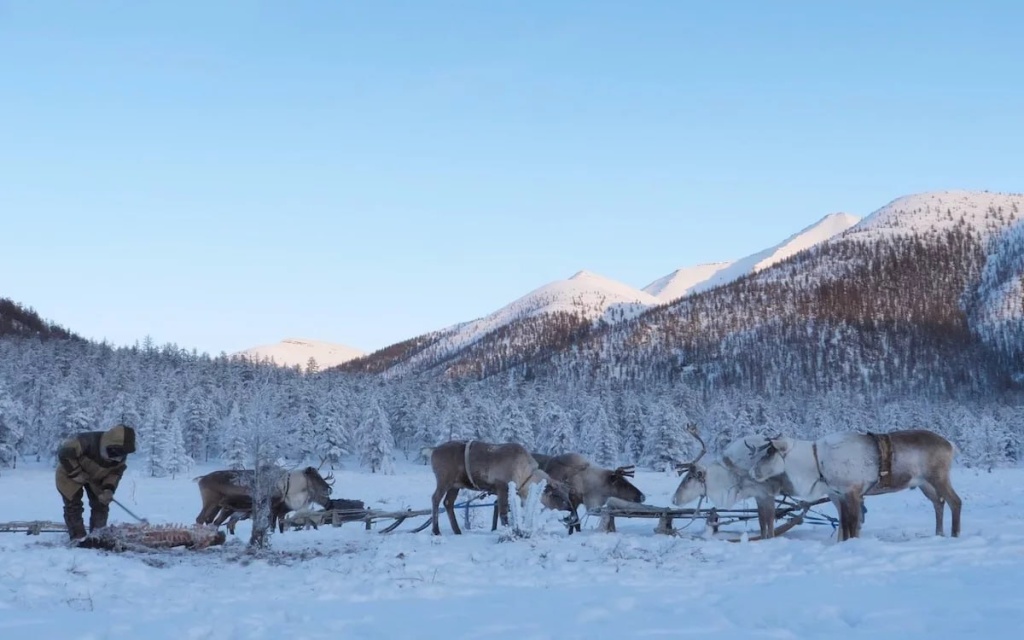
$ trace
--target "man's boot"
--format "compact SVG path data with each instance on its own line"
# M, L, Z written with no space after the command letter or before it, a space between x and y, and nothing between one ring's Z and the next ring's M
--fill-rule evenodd
M64 499L64 520L71 540L76 540L86 537L86 532L83 518L84 506L80 498L77 500L71 501Z
M89 533L107 526L109 511L109 506L102 503L96 500L90 501L90 514Z

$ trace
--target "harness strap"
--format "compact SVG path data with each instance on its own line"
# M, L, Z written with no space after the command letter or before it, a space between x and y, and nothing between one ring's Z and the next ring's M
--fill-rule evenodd
M827 486L820 464L820 462L817 450L817 445L816 441L812 443L812 452L815 464L816 470L818 474L818 478L812 486L812 488L820 482L824 482Z
M480 490L473 478L470 469L470 448L473 441L469 440L466 444L464 450L464 465L469 483L472 489L476 490Z
M878 449L879 461L879 479L875 486L883 488L887 488L890 484L892 478L891 474L893 453L890 434L874 433L869 432L875 442Z

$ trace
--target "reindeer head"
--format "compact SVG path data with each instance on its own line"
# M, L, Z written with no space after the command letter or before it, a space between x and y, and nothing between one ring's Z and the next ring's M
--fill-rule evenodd
M794 441L786 436L768 440L768 442L758 447L751 447L752 456L754 461L749 473L750 477L759 482L763 482L769 478L783 474L785 470L785 459L792 447Z
M689 424L686 431L695 438L701 445L701 450L693 460L689 462L677 464L676 470L679 475L687 473L680 483L673 497L673 504L678 505L686 504L707 495L706 478L707 470L704 465L699 464L699 460L706 454L706 444L700 436L695 424Z
M629 479L634 477L635 473L635 465L622 466L608 472L607 481L609 494L620 499L640 503L644 502L646 497Z
M330 496L332 492L334 480L333 473L329 473L326 477L322 476L314 467L310 466L303 470L309 492L310 500L326 508L330 501Z
M572 510L569 488L566 483L553 479L543 470L535 469L526 482L518 490L521 498L525 499L529 491L529 486L537 482L544 481L545 485L541 495L541 504L548 509L570 511Z

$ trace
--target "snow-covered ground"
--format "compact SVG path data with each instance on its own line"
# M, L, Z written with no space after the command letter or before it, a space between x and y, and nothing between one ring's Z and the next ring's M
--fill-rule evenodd
M830 526L804 525L773 541L741 543L653 534L654 520L619 521L617 534L598 533L596 518L587 519L582 535L567 537L553 513L546 512L533 538L502 542L489 529L489 510L476 510L474 528L462 537L452 536L445 521L440 539L426 532L383 535L354 524L273 535L271 551L255 559L243 553L249 522L239 524L239 536L208 550L119 554L67 547L63 534L0 534L0 638L135 638L183 640L205 638L605 638L679 637L756 638L1012 638L1024 624L1024 469L987 473L957 468L953 482L964 501L963 536L958 539L932 537L932 507L917 490L869 498L863 538L836 545ZM404 464L394 476L373 476L355 468L337 471L335 496L361 498L368 506L392 509L428 507L434 481L427 466ZM180 479L152 479L130 469L117 496L127 507L157 523L191 523L199 509L198 491L190 478L214 467L203 467ZM29 465L0 475L0 520L61 519L60 503L49 468ZM651 504L667 505L678 479L671 475L639 471L636 480ZM111 522L131 519L114 504Z

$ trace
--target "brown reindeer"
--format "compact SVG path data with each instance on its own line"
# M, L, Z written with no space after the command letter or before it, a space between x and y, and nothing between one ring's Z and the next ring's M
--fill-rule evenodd
M435 448L431 454L431 464L436 480L436 488L432 496L432 531L434 535L440 535L438 512L442 498L454 534L461 534L454 511L454 505L460 489L471 489L496 495L498 508L503 524L508 523L508 482L515 482L520 499L525 499L532 484L542 481L547 481L540 502L549 509L567 510L571 508L567 490L562 483L553 481L539 466L537 462L524 447L516 443L495 444L476 441L449 441Z
M567 486L570 502L569 534L582 531L577 508L582 504L588 511L602 507L609 497L614 497L632 502L643 503L647 497L628 479L634 477L635 469L633 465L609 469L598 466L579 453L569 453L556 456L533 453L540 466L553 480L561 482ZM496 527L498 512L496 504L492 518L492 527Z
M193 479L198 482L202 501L202 508L196 519L196 523L219 526L228 520L228 530L233 533L236 522L252 515L252 488L256 473L252 470L219 470ZM271 526L277 524L282 534L284 529L284 515L291 511L302 509L314 502L323 506L329 504L334 475L323 476L313 467L287 472L279 468L269 467L264 472L276 475L271 496Z
M862 505L864 496L894 492L916 487L934 504L936 535L943 535L944 504L949 504L952 516L951 536L960 536L962 500L952 488L950 474L955 448L948 440L929 430L906 430L880 434L849 432L834 433L813 441L777 437L758 449L758 458L749 472L755 481L762 481L784 474L796 496L808 500L829 496L839 513L840 522L839 541L859 537L862 521Z

